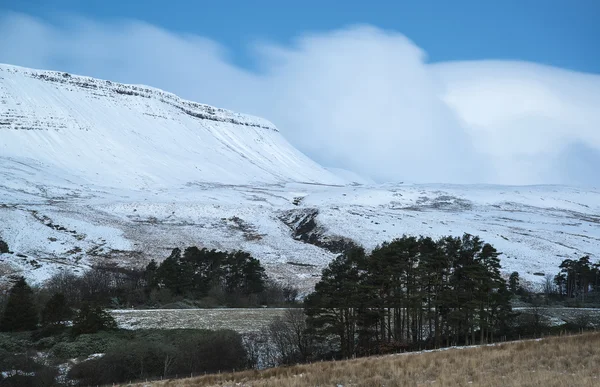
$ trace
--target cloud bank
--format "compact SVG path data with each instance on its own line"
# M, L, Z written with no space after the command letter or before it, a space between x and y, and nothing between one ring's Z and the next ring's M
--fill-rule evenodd
M424 52L402 34L366 26L356 26L326 33L301 35L290 47L264 43L252 47L259 69L252 71L232 65L225 49L216 42L199 36L176 34L143 22L126 20L109 23L100 23L77 17L66 17L54 23L10 12L0 18L0 62L36 68L59 70L127 83L146 84L173 92L185 98L264 117L274 122L293 145L324 166L347 169L378 181L519 184L600 184L600 76L520 62L487 61L428 64Z

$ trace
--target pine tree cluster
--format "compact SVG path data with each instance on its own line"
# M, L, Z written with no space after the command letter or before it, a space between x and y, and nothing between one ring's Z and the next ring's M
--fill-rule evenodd
M324 342L328 342L343 357L358 356L395 351L420 345L431 347L486 342L502 332L511 317L510 294L500 272L499 254L494 247L473 236L466 234L462 238L446 237L437 240L404 236L377 248L368 256L362 248L353 249L338 257L323 271L321 281L315 286L315 292L307 297L305 305L309 328Z
M590 290L595 290L600 291L600 263L592 264L589 256L585 256L577 260L567 259L563 261L559 267L562 270L554 277L554 281L558 289L559 295L571 298L577 298L584 301Z
M153 261L146 267L145 278L148 289L169 289L173 294L193 298L199 298L207 295L210 290L217 288L229 294L244 296L260 293L264 290L267 277L264 270L259 261L246 252L241 251L229 252L188 247L183 252L177 248L172 251L171 255L158 265Z
M19 277L16 281L10 291L7 303L5 307L3 315L0 321L0 331L4 332L31 331L37 329L38 319L38 314L36 308L32 290L23 277Z

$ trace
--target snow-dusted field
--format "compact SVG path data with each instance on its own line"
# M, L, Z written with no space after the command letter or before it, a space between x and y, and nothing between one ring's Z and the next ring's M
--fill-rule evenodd
M119 328L132 330L139 329L230 329L243 334L257 332L266 327L278 317L283 317L286 309L282 308L226 308L222 309L164 309L142 310L110 310L118 324ZM585 318L596 327L600 329L600 308L568 308L556 307L546 308L516 307L515 311L521 313L531 313L536 312L548 318L550 323L554 325L559 325Z
M175 309L167 310L163 309L155 310L112 310L111 312L118 324L119 328L132 330L139 329L208 329L212 330L225 329L230 329L240 333L256 332L267 326L278 317L282 317L286 309L270 308L261 308L243 309Z
M600 258L600 192L593 189L547 186L527 187L411 185L361 186L331 186L291 183L266 186L193 185L155 192L118 190L99 192L89 188L72 197L21 193L0 184L0 235L15 253L0 255L0 262L41 281L60 268L83 269L94 263L116 262L122 265L141 265L152 259L164 259L172 248L194 245L220 249L243 249L259 258L273 277L309 289L318 278L319 271L336 255L326 249L294 239L293 231L284 221L290 213L316 213L315 220L319 233L325 236L345 236L370 249L382 242L405 234L438 236L468 233L478 235L498 248L505 272L518 271L527 280L541 282L545 273L555 274L560 261L589 254L595 260Z

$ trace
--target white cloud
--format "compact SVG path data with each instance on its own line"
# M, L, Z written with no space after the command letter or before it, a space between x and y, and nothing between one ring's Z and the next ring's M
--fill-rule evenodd
M254 72L231 65L225 49L216 42L197 36L176 34L145 23L127 20L105 24L75 17L64 18L57 24L10 12L0 19L0 62L38 68L54 69L130 83L142 83L161 88L197 101L263 116L275 122L290 142L322 164L351 170L381 181L457 182L480 182L506 184L562 183L579 184L600 184L600 171L586 167L600 156L600 76L572 72L528 63L510 62L461 62L429 65L421 49L401 34L365 26L357 26L328 33L301 35L293 45L283 47L267 43L254 47L260 71Z
M527 63L484 61L480 62L462 62L430 66L447 87L444 99L456 112L475 147L488 157L498 182L539 183L600 184L600 172L593 166L587 167L589 160L600 159L600 76L579 73ZM584 153L577 150L586 148Z

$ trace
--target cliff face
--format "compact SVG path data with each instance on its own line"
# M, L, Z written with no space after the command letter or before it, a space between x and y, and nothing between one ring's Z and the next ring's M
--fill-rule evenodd
M0 73L5 81L19 81L19 78L27 78L40 81L56 87L57 91L68 92L78 91L89 97L97 99L111 99L115 101L130 101L149 99L161 102L197 119L213 121L277 131L273 124L261 118L241 114L207 105L181 99L175 95L158 89L146 86L121 84L106 80L74 75L64 72L38 70L6 65L0 65ZM35 130L60 129L66 129L66 125L52 125L52 117L47 121L27 121L25 116L17 114L18 109L8 109L0 115L0 125L15 129ZM8 100L19 96L9 94L6 84L1 86L0 105L8 105ZM18 107L23 103L17 102Z
M202 182L237 184L295 181L319 183L340 183L338 179L299 152L283 139L274 125L263 119L181 99L173 94L146 86L128 85L60 72L36 70L0 64L0 157L38 162L67 172L80 177L82 181L104 185L145 187L179 183Z

